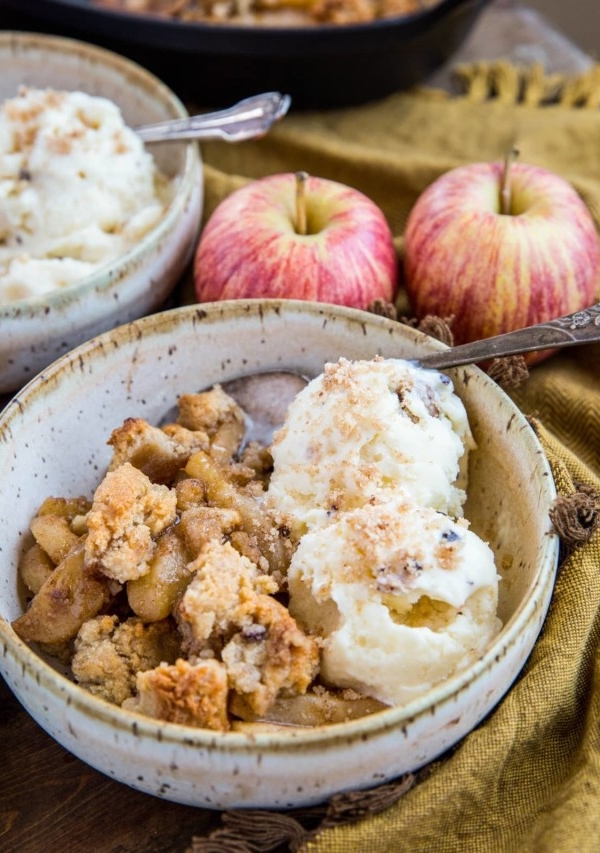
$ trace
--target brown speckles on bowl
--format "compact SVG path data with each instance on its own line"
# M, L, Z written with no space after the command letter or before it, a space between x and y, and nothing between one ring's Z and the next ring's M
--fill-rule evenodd
M466 405L478 445L472 457L467 513L475 530L489 540L501 568L500 614L505 626L480 659L415 702L343 724L275 733L213 733L160 722L119 709L84 691L19 640L8 624L21 613L24 605L16 580L16 566L31 516L43 494L91 494L108 459L107 436L124 418L142 416L157 424L180 394L247 373L285 367L311 376L320 372L325 362L339 357L368 358L377 355L411 358L441 345L408 327L357 311L299 302L246 302L204 304L200 314L194 306L139 319L76 349L37 377L0 417L0 479L13 496L10 516L0 517L0 638L6 649L0 669L29 712L65 747L98 769L138 789L177 801L211 808L299 806L319 802L337 792L389 780L425 764L452 746L489 713L514 681L529 654L542 625L552 591L559 548L547 515L555 494L547 462L532 431L507 396L477 368L455 371L455 384Z
M107 265L78 284L35 299L0 305L0 393L15 390L67 350L99 333L160 308L183 272L194 248L199 227L203 196L201 159L196 145L183 143L156 147L156 157L161 169L172 180L171 200L161 220L137 245L118 261ZM108 97L119 105L128 124L133 126L188 115L180 100L159 80L139 66L113 53L78 41L36 34L0 32L0 99L14 96L21 84L69 90L79 89L90 94Z

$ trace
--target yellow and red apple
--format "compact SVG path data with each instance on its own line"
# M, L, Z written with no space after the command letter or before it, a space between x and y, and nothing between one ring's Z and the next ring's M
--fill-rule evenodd
M382 211L373 201L357 190L333 181L300 173L284 173L251 182L225 198L212 213L202 233L195 256L194 273L196 295L199 302L245 298L289 298L338 304L365 309L374 299L393 300L397 285L397 257L390 229Z
M599 283L600 245L597 230L589 210L571 184L559 176L544 169L522 163L498 163L469 164L449 171L432 183L417 200L409 216L405 233L405 282L412 309L418 318L430 314L453 318L452 328L456 344L484 338L552 319L587 307L596 301ZM532 357L532 361L545 356L546 352Z

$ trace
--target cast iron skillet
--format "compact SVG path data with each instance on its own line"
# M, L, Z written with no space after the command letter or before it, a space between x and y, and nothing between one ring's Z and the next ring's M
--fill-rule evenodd
M419 82L445 62L461 44L488 0L443 0L435 7L413 15L354 25L276 28L195 23L111 10L94 5L90 0L0 0L0 6L13 9L16 16L26 16L25 25L98 43L125 54L149 67L183 96L206 106L222 106L234 100L261 91L278 90L292 95L293 107L321 108L353 105L376 99Z

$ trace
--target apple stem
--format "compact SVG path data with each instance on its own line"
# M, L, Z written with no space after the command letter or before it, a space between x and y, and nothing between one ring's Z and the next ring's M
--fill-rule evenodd
M519 150L513 146L508 152L505 157L503 170L501 179L500 196L500 212L505 215L509 215L511 210L511 205L512 195L510 181L510 176L511 168L519 155Z
M306 182L309 176L306 171L296 172L296 232L302 235L307 235L306 191Z

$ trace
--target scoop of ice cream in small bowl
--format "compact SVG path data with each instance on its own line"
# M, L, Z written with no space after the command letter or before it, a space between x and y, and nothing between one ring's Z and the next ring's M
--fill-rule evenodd
M1 672L29 713L61 744L92 766L134 788L179 802L212 808L291 807L319 803L337 792L368 788L428 764L472 731L510 689L537 639L552 595L559 546L548 516L555 493L549 466L531 426L502 390L475 366L442 373L416 367L412 360L443 345L402 324L361 311L307 302L240 300L184 307L142 318L99 336L65 355L27 385L0 417L0 477L13 496L11 512L0 519L0 600ZM248 440L248 421L227 382L241 376L285 369L307 377L269 448Z
M202 204L202 165L197 145L183 142L146 147L131 128L146 124L188 116L178 97L153 75L119 55L82 42L38 34L7 32L0 34L0 145L2 209L0 216L0 393L16 390L62 353L96 334L162 307L185 268L198 233Z

